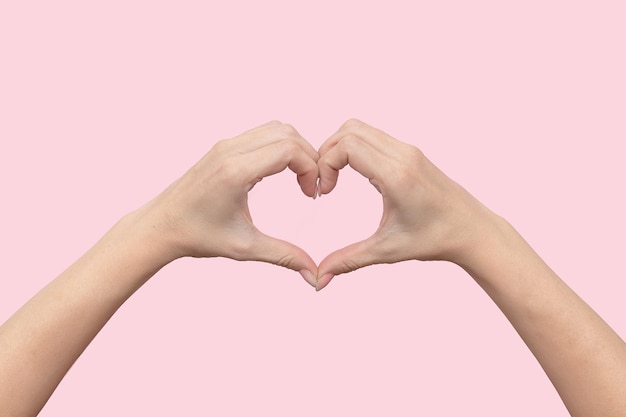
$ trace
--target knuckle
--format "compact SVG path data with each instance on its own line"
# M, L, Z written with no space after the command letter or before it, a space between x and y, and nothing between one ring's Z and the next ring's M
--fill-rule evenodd
M349 273L361 268L361 264L360 266L357 262L350 260L344 260L341 265L340 270L341 273Z
M292 255L288 254L284 255L283 255L274 262L276 265L291 269L293 269L292 266L294 263L294 259Z
M280 132L287 138L291 138L297 136L298 134L296 129L291 124L285 123L280 125Z
M363 122L355 118L349 118L342 126L342 128L349 130L360 128L362 125L363 127Z
M385 184L385 188L394 195L398 194L402 194L413 188L419 180L419 175L416 177L412 168L406 167L404 165L398 164L399 168L386 169L384 172Z
M221 152L225 150L229 147L230 140L228 139L224 139L219 141L214 144L213 149L214 150L217 152Z
M341 139L340 144L343 148L345 150L349 152L354 150L362 145L362 139L358 136L354 134L348 134Z
M228 158L222 162L217 170L216 175L220 181L226 184L232 184L236 182L242 171L240 166L234 158Z
M407 168L406 171L421 173L427 170L428 164L429 166L429 161L426 157L422 151L414 147L413 146L412 152L408 153L410 157L409 164L414 168L412 169Z
M281 141L281 147L283 154L284 155L290 157L296 153L299 152L300 148L298 144L294 141L290 140L285 140Z
M371 250L371 253L379 260L378 263L395 263L400 251L399 248L404 247L393 241L402 239L402 234L400 234L396 231L391 231L390 230L381 232Z
M408 145L408 149L406 153L414 162L421 165L422 164L426 161L426 158L424 154L421 150L414 146Z
M414 146L408 145L403 151L401 155L394 158L394 163L387 167L387 171L385 175L387 186L397 191L410 189L423 182L423 174L427 166L428 161L423 152Z

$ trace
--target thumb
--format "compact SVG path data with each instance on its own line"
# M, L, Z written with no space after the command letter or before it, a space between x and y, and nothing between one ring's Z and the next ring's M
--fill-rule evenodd
M274 238L259 231L256 235L253 243L247 254L246 260L260 261L269 263L284 267L299 272L308 283L316 288L317 265L309 255L304 250L293 244L286 241Z
M327 256L320 264L318 268L318 276L316 290L319 291L325 287L336 275L351 272L360 268L371 265L385 262L384 255L381 251L379 239L375 235L367 239L350 245L334 252Z

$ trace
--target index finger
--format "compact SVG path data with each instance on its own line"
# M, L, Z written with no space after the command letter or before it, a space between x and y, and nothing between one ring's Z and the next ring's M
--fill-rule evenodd
M318 153L308 141L301 136L301 135L292 125L274 121L250 130L230 140L236 147L238 152L253 152L261 148L270 144L285 140L293 140L305 152L313 159L317 161L319 157Z
M245 171L251 186L265 177L270 176L282 171L288 167L298 176L298 182L304 194L310 197L315 196L317 186L318 170L317 160L313 158L306 152L293 140L283 140L274 142L255 150L242 155L243 161L242 166Z
M339 173L339 171L347 165L349 165L355 170L370 180L375 187L380 190L380 175L382 169L388 161L388 157L373 146L367 141L361 137L353 134L349 134L337 138L336 145L326 151L321 156L318 162L319 172L319 191L320 195L329 193L336 185Z
M396 140L384 132L365 123L356 119L349 119L339 128L337 132L330 136L322 145L318 151L320 156L324 154L334 147L342 138L348 135L356 135L368 143L375 148L382 152Z

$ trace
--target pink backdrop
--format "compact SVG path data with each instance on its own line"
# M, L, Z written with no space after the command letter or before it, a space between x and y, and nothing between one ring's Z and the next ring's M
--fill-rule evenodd
M626 120L626 12L623 1L450 1L428 2L286 1L53 1L1 1L0 6L0 254L0 321L4 321L27 299L78 257L121 216L146 201L180 175L216 142L275 118L293 124L316 148L349 117L357 117L421 148L438 166L516 226L548 263L622 335L626 336L624 250L626 200L624 196ZM370 267L336 279L318 295L295 273L265 264L215 260L182 260L168 266L124 305L75 365L41 414L45 416L179 415L366 416L540 415L563 416L568 414L542 370L498 309L463 271L449 264L416 262ZM285 172L260 183L250 197L253 216L260 229L303 246L318 262L330 251L374 232L381 212L380 195L357 173L345 171L335 192L315 202L302 196L291 173Z

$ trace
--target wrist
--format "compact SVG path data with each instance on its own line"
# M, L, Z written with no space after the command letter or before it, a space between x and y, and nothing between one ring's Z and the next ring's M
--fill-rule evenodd
M468 238L462 249L457 252L455 258L450 260L474 276L474 271L482 270L487 265L493 264L494 259L500 259L506 256L506 252L511 250L523 240L517 232L506 219L494 213L490 213L480 222L475 222L473 227L472 237Z
M529 291L526 278L531 275L547 268L544 262L510 223L500 216L494 215L490 223L484 226L484 230L480 237L475 240L473 246L464 253L455 263L461 267L493 298L506 294L517 297Z
M160 268L183 256L179 248L174 227L167 217L159 212L151 202L127 214L118 221L109 232L119 240L121 244L134 252L139 251L141 257L146 260L148 265L154 268Z

